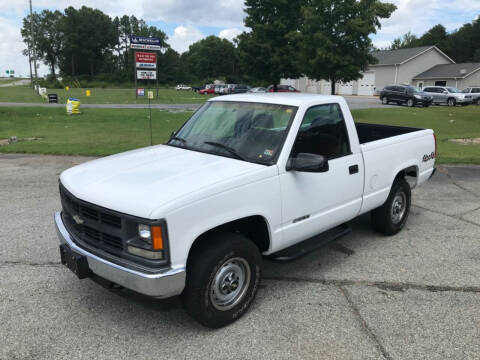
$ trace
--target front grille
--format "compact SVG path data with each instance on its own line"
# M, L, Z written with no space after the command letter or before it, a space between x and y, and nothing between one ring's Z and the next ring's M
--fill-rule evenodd
M62 213L64 221L68 229L80 240L88 245L116 255L121 255L123 248L123 237L125 233L121 216L110 213L106 210L96 206L89 204L77 199L60 185L60 193L62 205Z

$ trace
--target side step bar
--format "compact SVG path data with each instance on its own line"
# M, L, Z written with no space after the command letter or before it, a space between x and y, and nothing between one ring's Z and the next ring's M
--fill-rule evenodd
M330 242L350 233L352 231L351 226L347 223L345 223L336 227L314 236L299 243L293 245L276 253L274 253L268 256L269 259L276 262L289 262L297 259L325 245Z

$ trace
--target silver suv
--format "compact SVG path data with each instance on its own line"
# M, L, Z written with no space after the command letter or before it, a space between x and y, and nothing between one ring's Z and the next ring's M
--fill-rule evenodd
M458 104L465 105L472 103L472 98L468 97L459 90L453 87L443 86L428 86L423 89L424 92L433 97L433 104L446 104L449 106L454 106Z
M462 93L466 94L466 98L467 97L471 96L472 102L475 104L480 105L480 86L473 86L475 87L470 87L463 90Z

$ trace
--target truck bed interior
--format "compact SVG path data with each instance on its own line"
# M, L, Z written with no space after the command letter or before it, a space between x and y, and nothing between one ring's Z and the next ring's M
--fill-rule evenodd
M422 130L423 129L416 128L396 126L362 123L355 123L356 128L358 135L360 143L362 144L391 137L404 134Z

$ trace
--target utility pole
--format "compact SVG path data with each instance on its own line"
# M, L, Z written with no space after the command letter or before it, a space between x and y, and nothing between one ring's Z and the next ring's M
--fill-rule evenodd
M29 67L30 73L31 85L32 89L34 87L33 78L32 69L32 65L31 52L30 43L29 42L27 43L28 51Z
M33 57L34 68L35 80L35 85L37 82L38 76L37 72L36 57L35 47L34 34L33 18L32 5L32 0L29 0L30 12L30 24L31 38Z

